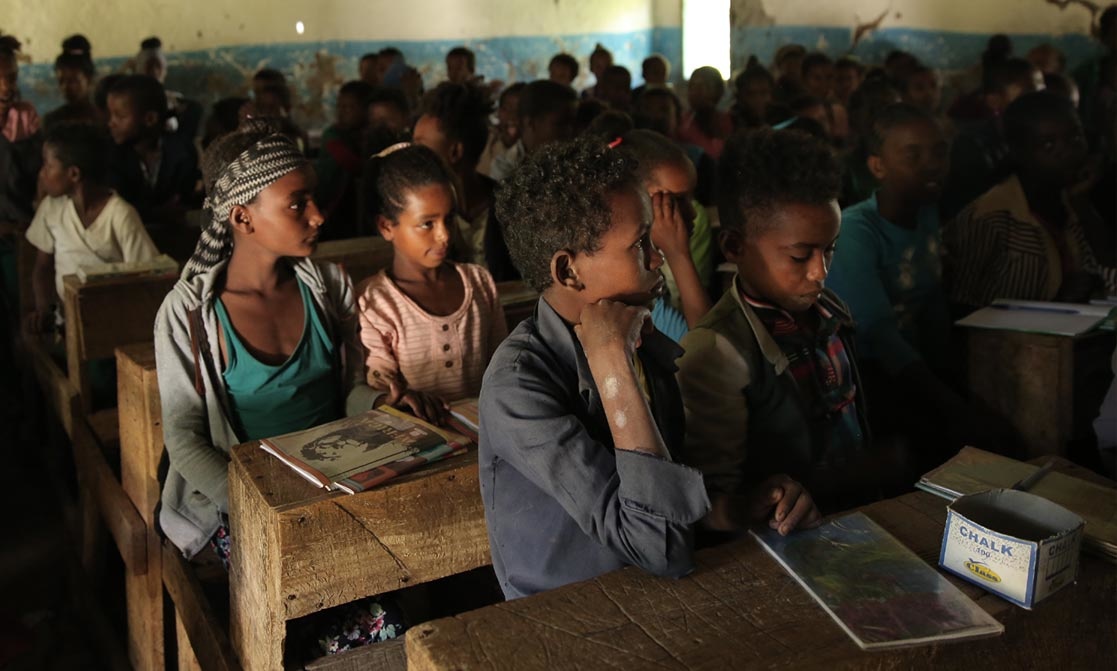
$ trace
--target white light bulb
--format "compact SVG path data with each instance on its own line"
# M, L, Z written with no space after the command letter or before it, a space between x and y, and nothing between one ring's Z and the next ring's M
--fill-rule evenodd
M304 33L305 29L304 23L301 21L296 21L295 27L296 33L300 35Z

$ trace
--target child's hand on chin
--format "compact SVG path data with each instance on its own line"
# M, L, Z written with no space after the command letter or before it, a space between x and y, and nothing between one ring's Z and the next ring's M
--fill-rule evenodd
M622 353L628 358L640 346L642 336L652 328L651 313L647 308L627 305L619 302L604 299L583 308L578 323L574 327L575 334L581 343L588 359L592 359L596 355L607 353Z
M753 520L757 522L766 520L770 528L785 536L793 530L799 528L812 528L819 524L821 516L811 496L801 484L786 475L781 474L770 477L756 488L750 513Z

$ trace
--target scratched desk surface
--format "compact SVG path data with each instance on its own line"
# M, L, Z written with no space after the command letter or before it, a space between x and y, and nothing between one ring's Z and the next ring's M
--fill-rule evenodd
M1027 612L952 576L950 580L1006 626L1000 637L881 652L862 652L812 598L751 539L743 540L697 553L697 571L682 580L659 579L632 567L529 598L504 603L414 627L406 636L408 663L411 670L592 668L597 669L818 669L1117 669L1117 568L1092 555L1082 555L1078 581ZM936 566L946 513L946 501L920 491L861 509L932 566Z

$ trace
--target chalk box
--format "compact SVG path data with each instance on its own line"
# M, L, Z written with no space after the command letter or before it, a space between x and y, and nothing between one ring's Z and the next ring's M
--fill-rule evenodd
M998 489L960 497L949 505L939 562L940 566L954 574L1029 610L1043 599L1075 581L1084 526L1081 517L1043 498L1021 491Z

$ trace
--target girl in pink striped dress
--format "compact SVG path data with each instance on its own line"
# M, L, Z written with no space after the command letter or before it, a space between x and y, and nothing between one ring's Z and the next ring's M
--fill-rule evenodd
M367 382L382 393L375 405L386 403L412 412L423 419L441 424L447 417L450 402L478 395L486 365L508 331L494 281L488 271L479 265L455 263L447 258L456 207L449 171L433 151L418 145L395 145L373 158L366 192L380 234L394 246L393 264L360 285L357 290L362 342L367 351Z

